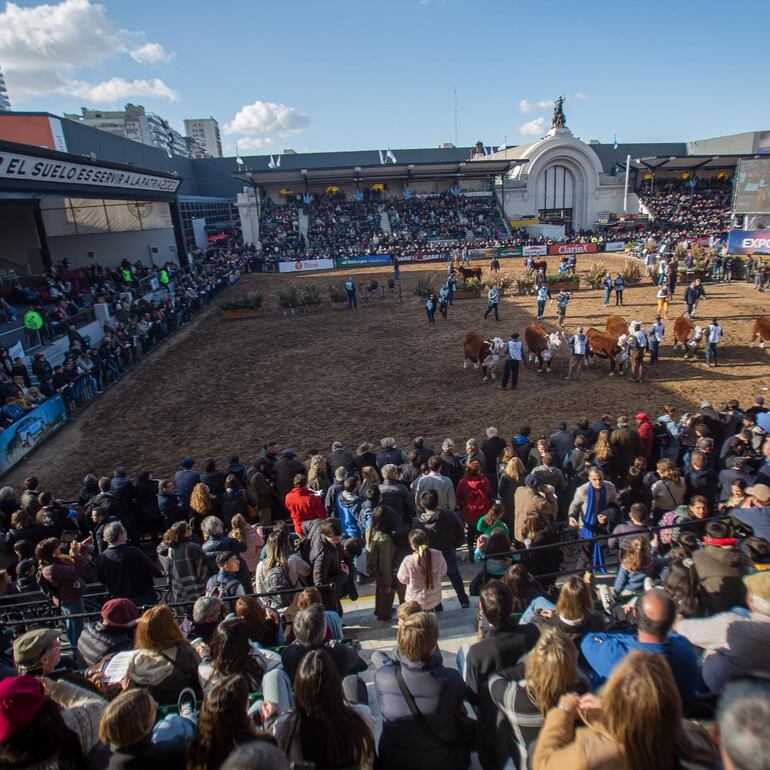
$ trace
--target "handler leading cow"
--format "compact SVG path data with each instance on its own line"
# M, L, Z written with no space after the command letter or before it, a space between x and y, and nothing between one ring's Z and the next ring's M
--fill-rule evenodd
M483 382L487 382L490 377L494 380L500 356L505 348L505 343L501 338L495 337L488 341L475 332L468 332L464 339L464 363L463 368L467 368L471 364L476 368L481 368Z

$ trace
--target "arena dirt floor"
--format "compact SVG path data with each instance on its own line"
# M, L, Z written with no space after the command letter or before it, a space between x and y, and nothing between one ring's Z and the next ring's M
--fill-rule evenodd
M706 367L701 349L697 363L672 353L673 320L682 312L681 287L671 308L660 364L647 368L648 382L636 385L625 378L608 378L608 362L597 362L578 382L562 380L568 355L560 349L551 374L539 376L532 367L521 370L518 390L502 392L491 382L483 384L479 370L463 369L463 336L470 330L507 339L535 319L535 297L506 297L501 305L501 321L483 320L485 297L456 301L446 322L437 314L436 326L428 326L423 302L412 292L421 274L445 275L445 266L434 263L401 268L402 303L394 293L351 311L331 308L328 300L321 312L286 317L277 305L276 290L289 285L315 284L326 300L328 284L341 284L350 271L315 274L259 274L246 276L226 297L259 292L266 298L259 319L221 321L218 305L152 355L3 480L14 485L33 472L62 499L77 493L84 473L106 474L122 463L134 474L146 468L161 477L171 474L181 456L214 457L222 468L233 453L248 463L267 439L297 448L301 456L312 450L326 451L337 438L353 449L362 441L393 435L405 448L417 434L436 448L449 436L459 445L470 436L483 438L486 426L495 425L502 436L510 437L521 424L530 423L534 433L554 431L557 419L595 418L606 412L631 416L641 410L657 415L665 402L689 411L705 398L718 402L735 397L744 405L770 386L770 351L748 347L752 318L770 312L770 298L744 282L708 287L698 312L701 321L717 316L725 328L718 369ZM603 328L607 313L598 290L581 288L570 301L566 329L573 330L578 323ZM656 288L649 280L626 290L625 318L650 322L654 317ZM385 268L367 268L353 275L358 279L376 277L383 285L392 272ZM547 307L544 325L549 331L556 328L556 303ZM502 271L522 272L521 259L503 260ZM625 258L601 255L611 269L622 267ZM578 272L586 271L595 258L579 257Z

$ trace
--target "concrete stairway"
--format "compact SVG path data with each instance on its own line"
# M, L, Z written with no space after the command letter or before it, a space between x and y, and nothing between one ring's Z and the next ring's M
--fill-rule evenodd
M392 230L390 221L389 216L386 210L382 210L380 214L380 227L383 233L389 236L392 234Z

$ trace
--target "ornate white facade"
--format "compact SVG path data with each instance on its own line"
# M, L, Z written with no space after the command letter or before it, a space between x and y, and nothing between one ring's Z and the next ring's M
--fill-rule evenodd
M496 193L509 219L537 218L540 212L562 210L570 213L573 230L592 229L599 217L610 212L619 213L624 211L624 189L625 175L621 172L614 176L604 172L599 158L590 145L573 136L567 127L553 127L541 140L497 153L493 157L528 161L513 169L502 184L496 185ZM637 213L639 208L638 197L629 190L627 205L628 213Z

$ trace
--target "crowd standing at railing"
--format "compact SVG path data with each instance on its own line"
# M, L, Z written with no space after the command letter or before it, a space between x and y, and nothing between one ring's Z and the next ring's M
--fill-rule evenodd
M475 750L484 769L501 769L510 759L518 767L676 768L671 748L686 766L717 768L719 751L702 728L682 717L710 715L735 734L722 736L720 750L738 768L760 768L743 760L746 745L765 746L770 698L770 415L761 396L745 409L734 401L714 407L708 400L681 418L667 405L660 414L561 420L552 434L535 437L526 424L508 441L490 426L483 441L470 437L461 450L448 438L435 450L420 436L406 452L390 437L350 449L335 441L328 455L266 445L247 464L232 456L225 467L184 457L175 473L158 480L148 471L131 480L124 467L105 477L86 476L77 501L63 502L31 476L20 490L0 488L0 525L12 565L1 576L4 681L0 682L0 760L15 766L71 766L76 756L110 769L150 761L172 768L250 767L267 750L283 768L289 760L322 767L373 766L466 768ZM368 666L344 632L342 598L357 599L359 584L375 582L375 619L390 626L395 596L399 597L397 649L372 656L374 694L383 723L376 750L369 696L359 676ZM457 670L446 668L438 650L443 576L449 579L462 608L478 595L479 642L460 649ZM458 570L460 547L481 567L467 588ZM66 656L60 650L62 627L71 646ZM103 593L86 593L98 581Z

